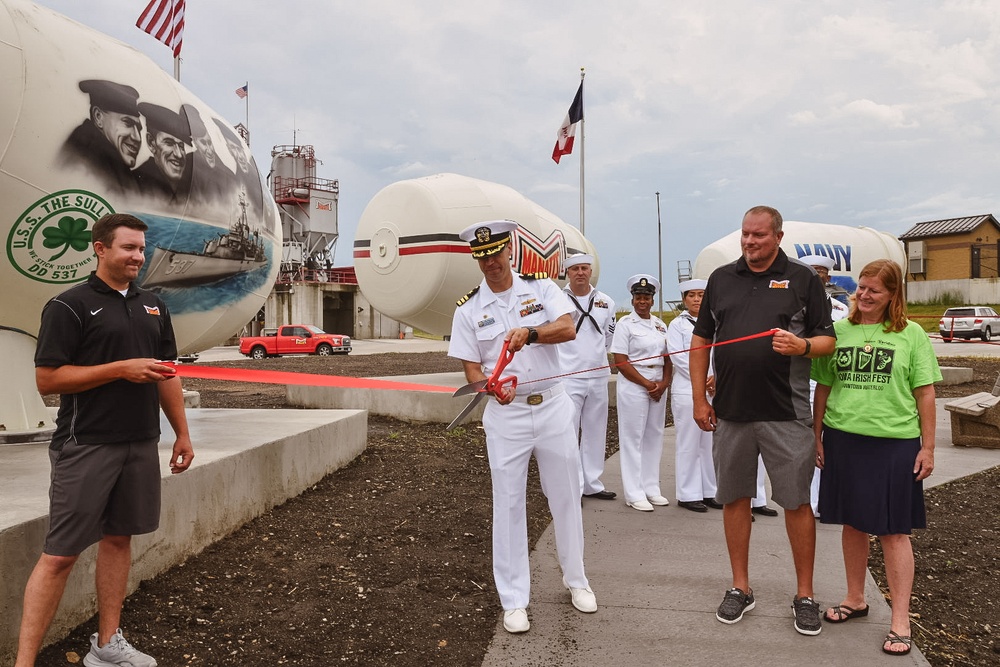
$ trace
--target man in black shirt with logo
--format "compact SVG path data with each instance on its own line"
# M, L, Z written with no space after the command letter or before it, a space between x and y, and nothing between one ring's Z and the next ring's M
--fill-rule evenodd
M49 450L51 464L50 525L43 551L26 585L16 667L33 665L46 631L56 611L68 577L82 551L94 543L99 543L96 574L99 625L83 663L86 667L126 664L135 667L155 667L157 661L135 649L121 634L119 624L131 560L131 536L155 531L159 522L161 484L158 458L159 408L163 409L176 436L170 461L171 473L184 472L194 457L184 410L180 380L173 375L173 368L157 360L176 358L176 346L168 310L159 296L137 287L134 283L143 264L146 223L128 214L112 214L99 219L91 232L99 266L87 281L50 300L43 309L35 358L37 387L42 395L61 394L55 432Z
M836 344L824 288L815 272L802 262L788 258L779 246L783 234L781 213L770 207L758 206L747 211L742 221L742 258L714 270L709 279L692 339L690 358L694 419L703 430L714 431L714 459L718 482L717 501L724 505L724 526L734 581L717 612L717 620L729 624L738 622L755 604L748 568L752 513L749 502L755 494L758 454L762 457L772 481L772 498L785 509L785 518L796 574L797 591L793 601L796 631L813 636L821 631L818 605L813 599L813 572L815 552L815 522L809 502L809 490L816 457L809 393L810 358L831 354ZM712 405L705 398L710 351L703 346L773 330L773 336L755 338L714 348L716 392Z

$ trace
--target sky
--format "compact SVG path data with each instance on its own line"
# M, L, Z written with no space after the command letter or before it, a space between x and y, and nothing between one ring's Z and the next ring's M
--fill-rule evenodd
M555 137L585 70L585 233L601 257L600 287L623 305L626 279L636 271L657 275L661 256L664 284L675 284L679 261L694 261L702 247L739 228L743 212L758 203L778 207L785 219L869 227L899 235L920 221L1000 212L1000 188L995 184L1000 143L1000 3L989 0L822 1L658 0L600 1L301 0L286 4L267 0L187 0L181 83L231 123L246 122L245 104L233 91L249 81L249 120L256 162L266 173L274 144L312 144L321 163L316 176L340 180L340 234L334 263L350 265L356 223L371 197L395 181L448 172L508 185L572 225L579 224L579 149L556 165L551 158ZM171 51L133 25L147 0L41 0L41 4L134 46L172 74Z

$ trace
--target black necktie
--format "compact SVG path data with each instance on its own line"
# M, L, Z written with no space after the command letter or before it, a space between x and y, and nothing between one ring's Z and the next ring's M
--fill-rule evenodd
M596 293L591 295L587 311L585 311L572 293L568 295L575 306L582 315L577 322L576 327L576 332L578 333L585 319L589 319L592 323L598 333L602 333L600 327L596 321L590 313L593 307Z

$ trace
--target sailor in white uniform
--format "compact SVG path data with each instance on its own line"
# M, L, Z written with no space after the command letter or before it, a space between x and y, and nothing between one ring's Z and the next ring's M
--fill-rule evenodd
M504 612L504 628L511 633L527 632L530 627L527 611L531 591L526 513L526 481L530 457L536 457L542 489L547 497L554 524L557 551L563 574L563 584L570 590L572 603L580 612L596 612L596 599L585 574L578 445L572 429L573 405L559 380L546 379L560 374L558 351L555 344L574 339L575 331L570 313L575 310L563 292L541 273L531 277L512 274L510 236L518 227L512 220L474 223L459 235L469 243L485 279L460 301L454 315L448 355L462 360L467 382L483 381L495 366L505 341L514 355L504 374L518 377L517 391L507 386L487 403L483 420L493 487L493 566L495 582Z
M679 288L685 309L668 324L667 346L673 368L670 396L670 403L676 432L675 477L676 496L680 507L697 512L707 512L709 508L720 509L724 507L713 499L717 489L712 450L713 438L711 432L703 431L695 422L693 416L693 402L687 350L691 348L692 333L707 282L701 278L680 282ZM710 361L708 381L708 400L714 391L714 379Z
M814 268L827 290L827 298L831 307L831 318L834 323L849 316L849 308L837 299L831 296L828 288L831 278L830 273L836 264L833 259L823 255L807 255L799 258L801 262L808 264ZM810 488L810 503L815 517L819 517L818 502L820 482L820 469L816 467ZM810 402L812 405L816 384L815 380L810 380Z
M615 326L615 303L609 296L591 286L593 255L576 253L564 262L568 279L564 290L574 307L575 339L558 345L562 373L574 373L562 379L575 408L574 433L579 429L579 444L581 461L582 493L584 497L606 500L614 499L617 494L606 489L600 478L604 471L609 403L608 386L610 375L607 352L612 340Z
M665 394L670 382L670 363L665 362L667 327L659 318L651 314L653 296L659 287L658 280L647 274L637 274L628 279L627 286L632 295L632 312L617 322L610 351L619 370L619 376L616 384L619 431L620 465L626 505L640 511L653 511L653 505L666 506L670 501L661 494L659 481L660 461L662 453L666 403Z

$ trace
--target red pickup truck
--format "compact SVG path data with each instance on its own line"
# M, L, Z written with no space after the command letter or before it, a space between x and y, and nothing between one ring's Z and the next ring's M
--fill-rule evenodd
M254 359L260 359L290 354L314 354L324 356L335 354L348 354L351 350L351 339L347 336L327 333L312 325L287 325L274 329L264 329L261 336L240 337L240 353Z

